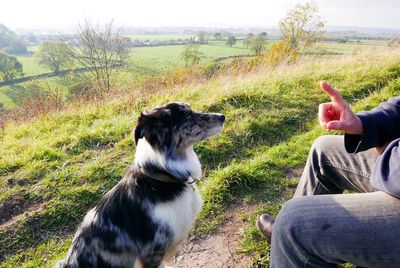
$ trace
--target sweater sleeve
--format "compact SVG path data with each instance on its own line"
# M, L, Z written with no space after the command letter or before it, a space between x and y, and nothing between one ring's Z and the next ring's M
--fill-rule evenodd
M363 135L357 135L345 134L345 147L348 153L355 153L369 149L377 146L381 146L400 137L400 97L396 97L379 105L379 106L368 112L361 112L357 114L361 121L363 126Z
M400 139L396 139L390 143L383 153L383 154L379 156L376 163L371 175L370 181L372 186L377 189L383 191L396 197L400 199Z

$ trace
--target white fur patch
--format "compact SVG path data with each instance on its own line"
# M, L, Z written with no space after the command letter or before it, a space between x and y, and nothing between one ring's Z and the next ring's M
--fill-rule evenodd
M97 220L97 213L96 208L91 208L93 209L89 210L85 216L83 221L81 225L83 227L90 225L92 222L96 222Z
M203 201L197 188L194 184L193 187L188 187L179 197L172 201L164 203L158 204L154 207L153 218L158 222L166 224L170 227L173 232L173 244L176 245L180 242L185 239L189 231L193 224L195 219L201 208Z
M193 179L200 179L202 175L201 166L200 162L197 156L193 150L192 146L189 147L185 153L186 158L176 160L174 159L168 159L165 154L155 151L145 138L138 139L134 163L138 166L143 166L146 162L150 162L158 165L173 173L175 171L178 173L183 174L187 171L189 171Z

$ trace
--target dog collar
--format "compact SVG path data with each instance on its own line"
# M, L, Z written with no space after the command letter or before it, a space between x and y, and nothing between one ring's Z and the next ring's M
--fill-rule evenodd
M174 183L183 183L192 184L196 182L198 180L193 178L190 176L184 181L180 181L174 177L167 174L159 173L152 173L145 169L140 166L138 166L139 170L146 176L152 179L163 182Z

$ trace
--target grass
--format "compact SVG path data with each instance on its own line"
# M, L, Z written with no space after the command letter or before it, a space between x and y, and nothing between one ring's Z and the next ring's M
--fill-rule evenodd
M18 61L20 61L23 66L24 77L25 76L29 76L36 75L38 74L51 72L50 70L42 66L37 63L35 58L31 55L26 55L22 56L18 56Z
M184 62L181 58L180 55L184 48L183 44L174 46L162 46L154 47L132 48L127 71L123 75L119 84L124 84L128 80L132 81L138 79L143 76L156 76L161 75L178 67L184 67ZM227 47L224 42L210 42L209 44L201 45L200 51L203 53L200 65L203 66L211 62L217 58L241 55L246 55L250 51L239 44L233 47ZM24 94L24 87L27 83L23 83L11 86L4 86L0 87L0 102L4 104L6 108L12 108L19 105L20 97L25 97L29 94ZM18 56L18 60L23 64L23 68L25 76L51 72L38 64L32 54L26 54L28 55ZM56 87L67 88L75 83L64 82L71 78L56 77L47 80L51 82ZM32 53L38 48L36 47L29 47L29 51Z
M0 267L50 267L66 253L76 227L87 210L96 204L103 194L120 180L126 167L132 162L135 148L131 133L139 112L145 107L152 107L171 101L183 101L191 104L192 109L224 113L227 118L226 126L220 134L195 146L204 168L205 177L199 185L205 201L202 212L192 233L199 235L211 233L222 223L225 210L233 201L251 205L256 208L242 217L249 223L243 234L242 253L253 255L254 265L268 265L268 245L252 227L255 217L262 212L277 213L285 200L289 199L297 181L287 178L287 171L299 169L304 165L308 150L313 140L323 133L316 125L315 119L318 104L328 100L316 85L318 80L327 80L339 88L345 97L357 110L370 108L383 100L400 92L400 54L394 53L367 55L352 58L334 59L278 69L274 71L262 69L245 77L221 77L202 84L189 84L139 100L127 97L97 106L93 104L82 107L75 107L65 111L38 118L35 122L8 125L0 135L0 205L11 207L22 207L26 212L13 224L0 230Z
M160 41L175 40L182 39L182 40L186 39L190 39L191 37L195 38L197 36L194 34L134 34L136 35L132 35L129 37L133 40L135 40L135 39L143 41L148 40L156 40Z
M316 139L317 137L326 133L317 126L305 133L292 138L286 143L282 144L270 149L265 152L266 161L262 165L274 172L279 173L276 179L281 181L283 185L285 185L293 190L298 180L288 179L282 171L287 167L295 168L299 168L303 167L307 156L307 150L311 145L312 141ZM253 265L266 265L269 261L268 251L270 246L263 238L254 226L251 226L244 231L242 245L243 253L248 254L252 254L255 256ZM400 94L400 79L396 78L390 82L385 86L374 91L367 97L353 103L353 109L356 111L369 110L390 98ZM271 202L269 197L261 204L255 212L250 213L246 216L249 222L255 222L256 218L262 213L268 212L274 215L278 213L283 201L278 199L278 202ZM261 195L270 194L264 189L260 189ZM271 168L268 164L269 161L275 163ZM353 267L350 264L343 267Z
M4 104L5 107L9 109L12 108L17 107L23 102L27 100L31 97L33 93L31 87L29 86L30 82L16 84L0 87L0 102ZM54 91L58 90L63 96L68 97L71 89L77 83L77 79L74 79L69 76L65 77L61 76L59 77L55 77L44 79L38 80L45 90Z
M119 83L122 87L130 81L135 81L143 76L156 76L161 75L178 67L184 67L184 62L181 58L180 55L184 48L184 45L175 45L171 46L141 47L131 49L130 58L127 71L120 78ZM238 41L236 45L232 47L225 46L225 41L210 40L208 44L199 46L202 54L200 66L204 66L219 58L223 58L233 56L248 55L252 53L249 49L245 47L241 41ZM306 50L308 54L312 54L318 58L321 54L332 55L351 54L363 48L367 47L376 48L378 44L382 45L385 43L359 45L354 43L349 43L343 44L331 42L317 43L314 48ZM38 64L33 55L39 46L32 46L28 48L30 54L18 56L18 60L23 64L23 69L26 76L39 74L49 72L49 70ZM21 90L17 90L24 87L24 83L13 86L6 86L0 87L0 102L4 104L6 108L12 108L18 105L19 100L15 98L18 94L21 95ZM137 35L133 38L143 40L165 40L189 37L191 35ZM62 78L54 78L49 79L55 86L64 87L70 85L65 85ZM268 40L267 44L267 48L276 41ZM17 92L14 92L15 88Z
M148 47L133 48L131 51L131 68L132 72L147 75L159 75L178 67L184 67L184 62L181 58L181 54L184 49L184 45L172 45L170 46ZM218 41L208 43L200 46L200 52L203 54L199 65L205 65L218 58L233 56L246 55L250 53L248 49L244 47L240 43L232 47L227 47L224 42Z

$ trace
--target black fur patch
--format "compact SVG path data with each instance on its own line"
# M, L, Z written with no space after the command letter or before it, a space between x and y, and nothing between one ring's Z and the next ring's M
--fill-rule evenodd
M187 116L192 112L189 107L181 104L171 103L167 105L159 108L154 109L149 113L141 113L138 119L138 124L134 132L135 141L136 145L139 139L145 137L148 142L154 147L158 149L162 149L167 148L171 146L172 132L175 129L179 129L184 122Z

